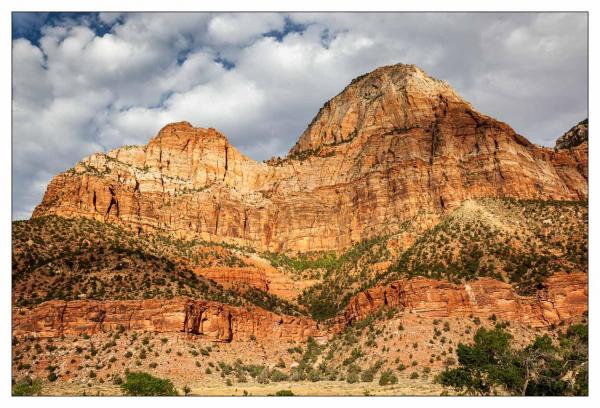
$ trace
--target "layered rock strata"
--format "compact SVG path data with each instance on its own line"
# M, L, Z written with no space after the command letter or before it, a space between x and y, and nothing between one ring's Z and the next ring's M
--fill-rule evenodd
M246 259L246 261L254 265L242 268L236 267L221 267L197 268L193 271L198 274L214 281L226 288L231 288L239 290L243 290L249 287L264 291L287 300L293 300L302 293L302 290L311 285L312 281L299 280L295 281L289 276L285 274L263 261L263 262Z
M90 300L68 301L51 300L30 310L13 313L13 336L30 335L45 338L79 335L83 333L91 334L122 329L129 331L145 331L162 333L171 332L178 332L202 339L219 342L244 341L253 338L265 341L304 340L309 336L318 338L324 336L316 322L308 318L277 315L258 308L243 308L233 307L216 302L198 301L182 298L168 300L153 299L149 300L101 301Z
M457 285L446 282L419 277L409 280L399 280L382 287L376 287L360 293L352 298L340 319L341 326L351 324L384 307L394 307L406 312L432 318L465 317L475 317L486 318L495 315L498 319L525 324L535 327L543 327L582 317L588 311L588 275L584 273L557 273L548 278L533 296L519 296L509 284L489 278L482 278L463 285Z
M427 318L474 317L487 318L494 314L498 319L538 327L544 327L581 318L588 310L587 273L558 273L547 279L535 295L529 296L518 296L510 285L485 277L462 285L419 277L409 280L401 280L365 291L352 298L344 312L326 324L319 324L311 319L303 317L280 316L257 308L236 308L214 302L197 301L181 298L168 300L116 301L101 301L85 300L68 302L55 300L46 302L32 309L15 310L13 314L13 336L31 335L48 338L116 330L121 326L127 331L180 332L202 339L221 342L243 341L255 338L261 341L304 341L310 336L321 340L383 308L396 308L402 313L414 314Z
M478 112L446 83L432 78L415 66L399 64L380 68L355 80L341 93L325 104L286 158L257 163L241 154L217 130L196 128L186 122L167 125L145 146L131 146L89 156L68 171L58 175L51 181L41 204L36 207L33 217L54 214L69 217L88 217L126 225L134 231L163 229L181 237L223 241L276 252L342 250L364 239L396 232L401 222L423 210L442 213L454 208L466 199L488 197L570 200L587 199L587 141L570 150L555 150L534 145L505 124Z

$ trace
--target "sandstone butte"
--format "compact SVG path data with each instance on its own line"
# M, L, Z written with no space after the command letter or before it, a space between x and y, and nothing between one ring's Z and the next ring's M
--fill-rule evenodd
M409 280L401 280L360 293L351 299L344 312L330 321L320 324L306 317L280 316L258 308L239 308L213 302L176 298L170 300L108 301L81 300L75 301L47 301L35 308L18 310L13 313L13 336L33 335L44 338L90 334L122 328L132 331L174 332L219 342L246 341L254 338L264 342L279 342L283 340L304 341L309 335L318 340L324 340L384 306L397 308L404 313L416 314L426 318L473 317L487 318L494 313L499 319L534 327L543 327L573 320L586 313L588 298L587 273L557 273L547 279L533 296L518 296L509 284L487 278L483 278L461 285L419 277Z
M165 230L179 237L229 242L263 251L292 252L331 250L340 251L364 239L394 233L402 221L422 210L444 213L458 206L463 200L487 197L509 197L525 199L587 200L587 141L571 148L553 149L534 145L506 124L478 112L445 82L432 78L416 66L400 64L381 68L355 79L339 94L324 105L286 157L259 164L241 154L217 130L196 128L185 121L166 125L146 146L130 146L88 156L70 170L58 175L50 182L42 202L34 210L33 217L54 214L66 217L87 217L123 225L134 231Z

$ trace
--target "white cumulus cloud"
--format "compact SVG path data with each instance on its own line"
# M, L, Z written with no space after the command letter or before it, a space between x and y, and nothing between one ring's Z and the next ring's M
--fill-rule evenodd
M19 35L13 41L13 219L27 218L41 198L53 174L66 170L86 155L126 144L144 144L167 122L186 120L200 127L214 127L224 132L242 152L258 160L286 154L324 102L342 90L355 77L379 66L401 62L417 64L434 76L449 82L481 111L499 118L536 143L551 145L558 136L587 115L587 16L582 13L523 14L499 13L323 13L319 14L241 13L105 13L49 19L44 15L17 14L14 21ZM26 34L37 23L40 38L29 38Z

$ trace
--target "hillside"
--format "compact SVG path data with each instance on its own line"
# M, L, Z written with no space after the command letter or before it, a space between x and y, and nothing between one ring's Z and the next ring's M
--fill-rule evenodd
M218 301L233 305L254 304L272 311L307 314L317 319L331 318L345 307L350 297L361 291L399 278L418 276L464 282L485 276L513 284L521 294L532 293L539 282L556 272L587 272L587 205L581 202L526 201L489 199L464 202L460 207L435 222L429 214L424 213L402 224L400 233L367 240L338 255L334 252L308 253L297 257L273 253L256 254L249 248L239 248L206 242L174 239L164 234L144 234L132 236L122 228L92 220L46 217L14 223L13 278L13 295L17 305L30 306L49 299L144 299L186 296ZM270 263L280 274L304 289L296 299L284 300L272 293L244 285L227 288L198 273L222 269L236 272L231 279L241 281L255 270L247 264L258 260Z
M238 291L226 289L221 285L195 272L198 268L214 266L238 268L242 270L247 264L232 248L199 241L185 241L162 234L149 234L133 235L117 226L83 218L71 219L51 216L13 223L13 301L16 306L34 306L46 300L57 299L66 300L87 299L106 300L157 299L168 299L179 296L212 300L232 305L254 304L279 313L298 314L297 308L272 294L253 288L246 288Z
M443 279L458 283L470 281L482 277L489 277L512 284L519 293L532 294L540 282L555 272L587 272L588 211L586 202L546 201L525 201L506 199L489 199L474 201L466 201L458 208L427 228L423 220L432 218L425 214L403 223L401 233L366 241L339 256L332 254L313 254L314 257L284 258L290 268L322 277L319 282L305 290L299 300L317 319L329 318L338 313L357 292L404 277L424 276L435 279Z

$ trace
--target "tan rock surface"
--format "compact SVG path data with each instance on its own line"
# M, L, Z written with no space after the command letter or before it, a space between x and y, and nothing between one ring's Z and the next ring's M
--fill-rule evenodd
M264 291L287 300L294 300L301 294L303 290L314 282L307 280L293 280L290 276L275 268L263 260L246 258L245 261L253 266L240 268L236 267L223 267L197 268L193 271L198 274L214 281L226 288L231 288L242 290L246 287L250 287Z
M127 225L135 231L165 229L179 236L226 241L269 251L297 251L342 250L361 240L397 231L399 223L424 209L433 212L445 212L469 198L502 197L572 200L587 198L587 141L572 150L554 150L533 145L507 125L477 112L444 82L432 78L414 66L396 65L378 69L357 79L324 106L285 159L259 164L240 154L222 134L212 129L193 128L187 121L167 125L145 146L119 148L106 154L94 154L52 180L42 202L33 212L34 217L50 214L72 217L83 216Z

